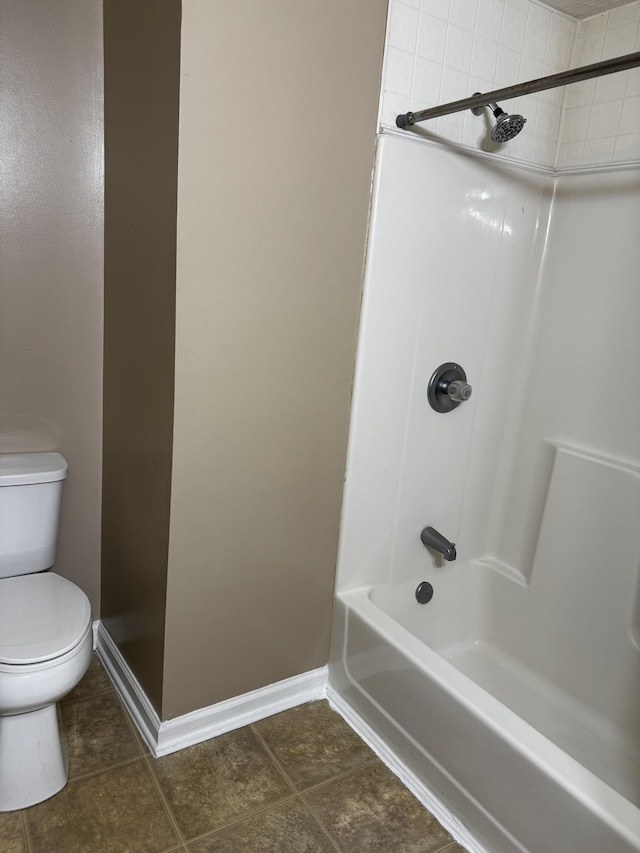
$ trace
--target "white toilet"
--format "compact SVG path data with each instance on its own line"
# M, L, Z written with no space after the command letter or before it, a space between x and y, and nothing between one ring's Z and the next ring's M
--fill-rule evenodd
M92 649L92 626L90 604L85 594L75 584L47 570L54 564L63 482L67 474L67 463L59 453L26 453L22 454L0 454L0 812L20 809L47 799L64 787L68 776L68 760L61 739L56 702L78 684L89 666Z

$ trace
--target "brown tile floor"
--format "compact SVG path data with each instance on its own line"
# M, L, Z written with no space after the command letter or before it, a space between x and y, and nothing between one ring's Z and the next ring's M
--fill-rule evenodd
M100 664L95 658L86 677L60 707L70 753L70 779L66 788L50 800L19 812L0 813L0 853L212 853L425 853L464 853L462 849L325 702L310 703L155 761L140 740Z

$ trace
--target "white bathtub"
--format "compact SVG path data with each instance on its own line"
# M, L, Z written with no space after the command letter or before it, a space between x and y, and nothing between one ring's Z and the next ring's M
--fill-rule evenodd
M550 601L541 616L531 588L501 575L496 569L478 562L430 569L418 580L429 580L436 591L430 604L418 605L414 593L417 583L356 589L337 595L331 679L332 690L436 797L446 805L482 847L494 853L638 853L640 849L640 716L637 705L640 681L638 649L623 630L625 650L615 649L615 666L588 668L590 648L571 646L557 654L544 654L563 629L558 611L561 601ZM594 624L594 648L602 640Z

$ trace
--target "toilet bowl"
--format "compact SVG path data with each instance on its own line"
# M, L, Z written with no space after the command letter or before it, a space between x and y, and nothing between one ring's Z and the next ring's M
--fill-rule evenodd
M50 565L54 558L61 482L66 473L66 464L59 454L0 455L0 812L25 808L47 799L64 787L68 777L68 759L61 735L57 702L77 685L89 666L93 643L90 603L84 593L74 584L52 571L43 571L43 563ZM43 519L46 532L39 536ZM39 488L32 494L28 491L33 485ZM53 488L42 490L42 484Z

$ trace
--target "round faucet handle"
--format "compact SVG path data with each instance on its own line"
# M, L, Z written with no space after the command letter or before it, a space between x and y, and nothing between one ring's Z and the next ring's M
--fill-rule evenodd
M468 384L465 371L459 364L452 362L445 362L436 369L429 380L427 391L428 402L434 410L440 413L448 413L470 398L472 391L471 385Z
M472 396L472 389L471 385L461 380L455 380L448 383L447 392L448 396L453 400L458 403L466 401Z

